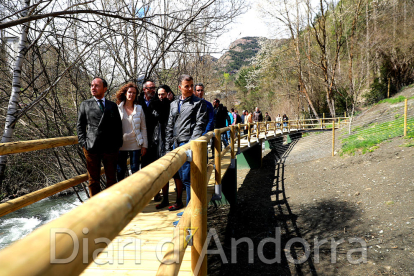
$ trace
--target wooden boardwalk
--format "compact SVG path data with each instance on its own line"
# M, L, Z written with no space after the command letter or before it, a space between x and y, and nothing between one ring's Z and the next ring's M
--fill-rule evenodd
M129 223L97 258L85 269L81 275L85 276L94 275L156 275L158 269L168 247L168 243L163 246L161 251L158 247L164 242L171 241L174 235L174 229L173 222L178 220L177 213L184 211L185 209L174 211L169 211L167 207L157 211L155 207L159 202L151 201L148 206ZM183 260L180 267L180 271L178 275L191 275L191 248L189 245L185 252ZM230 152L229 150L222 159L221 174L223 177L231 163ZM269 139L283 136L283 134L279 129L275 135L274 130L269 130L266 136L262 133L259 136L259 140L264 139ZM176 199L175 186L174 181L170 179L169 198L170 204L174 203ZM207 191L209 199L214 193L214 189L215 181L213 173L210 179ZM240 140L240 151L242 152L249 148L247 138ZM250 146L254 146L258 143L256 135L252 133ZM291 129L289 133L293 134L298 131ZM185 188L183 194L183 199L186 198ZM157 255L157 251L162 252Z
M237 154L243 152L245 157L253 158L255 163L260 162L261 157L259 146L266 140L300 132L329 130L329 126L335 128L335 121L341 118L319 119L317 124L308 124L316 119L289 121L286 131L274 130L275 123L255 123L248 135L239 134L245 125L232 126L227 128L217 129L184 146L180 147L109 189L92 198L74 210L41 227L26 237L0 252L1 275L86 275L90 274L109 275L192 275L191 266L195 266L203 249L203 243L207 236L207 217L206 208L209 199L213 195L216 181L220 183ZM150 197L154 196L188 158L190 150L193 157L191 169L193 186L197 193L181 219L178 227L174 228L172 223L178 219L177 213L183 210L170 212L167 208L158 211ZM13 200L0 204L0 215L6 214L81 183L87 179L87 175L83 174ZM77 137L61 137L52 139L0 144L0 152L7 154L26 152L75 144ZM220 151L215 160L206 166L209 142L215 136L214 147ZM202 231L191 231L194 235L194 245L188 248L184 240L191 226ZM233 134L226 148L220 147L221 134L229 131ZM176 198L172 181L171 182L169 201L174 204ZM204 260L201 269L203 276L207 273L206 263ZM229 175L231 186L236 181L233 175ZM72 230L70 232L51 231L58 229ZM256 137L255 129L260 129L259 137ZM171 246L172 239L178 247ZM312 130L306 130L307 126L313 126ZM214 174L221 179L215 180ZM28 247L37 249L28 251ZM68 261L66 263L50 261ZM251 148L251 152L244 152ZM168 261L163 263L159 260ZM51 239L53 233L55 238Z
M173 240L174 230L173 222L178 220L177 213L184 211L185 209L174 211L169 211L167 207L157 211L155 207L159 202L151 201L149 205L128 224L99 256L80 274L85 276L94 275L155 275L160 265L166 250L168 247L166 243L163 247L162 255L157 256L157 245L167 241ZM191 275L191 247L188 245L180 269L179 275ZM222 169L221 174L224 175L230 165L231 160L230 155L230 151L222 158ZM176 198L176 194L174 190L175 184L171 179L170 186L169 200L171 204L175 202ZM213 195L215 182L213 173L209 183L207 191L209 199ZM183 194L183 199L186 199L185 188Z

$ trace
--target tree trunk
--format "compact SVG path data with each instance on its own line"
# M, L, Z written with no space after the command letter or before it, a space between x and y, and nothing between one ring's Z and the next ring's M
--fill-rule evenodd
M11 142L15 126L10 127L9 125L14 121L18 112L18 105L21 88L21 71L24 58L26 52L27 42L27 37L29 29L29 21L23 25L19 44L18 53L13 70L12 91L9 102L7 112L5 126L4 131L1 142L2 143ZM0 156L0 185L3 191L3 183L4 177L7 161L7 155L2 155L4 156ZM24 17L28 14L28 10L30 5L30 0L24 0L24 4L26 8L23 11L21 15Z
M375 47L375 58L376 66L374 74L374 78L376 78L380 77L380 55L379 54L378 47ZM373 6L374 16L373 15L374 23L374 29L373 33L376 34L377 34L377 28L378 12L377 8L378 6L378 2L373 2ZM381 78L380 78L380 82L381 82Z
M370 60L369 41L369 4L367 1L366 6L366 58L367 74L366 72L367 87L369 87L370 83Z

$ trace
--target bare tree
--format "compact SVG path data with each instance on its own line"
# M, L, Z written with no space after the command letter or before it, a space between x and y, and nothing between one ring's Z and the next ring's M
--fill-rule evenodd
M152 0L148 1L87 1L73 0L66 2L56 0L46 1L26 0L20 5L10 0L8 11L0 20L0 30L20 36L19 51L13 67L12 91L8 95L10 99L8 104L2 143L12 141L17 124L26 124L33 133L32 137L53 137L74 134L78 103L89 96L87 84L92 77L98 75L107 78L110 84L109 97L122 82L146 77L159 76L161 71L176 69L179 57L186 62L194 57L191 53L196 45L208 45L210 40L223 32L224 27L243 11L243 0L208 0L183 2L179 1ZM64 179L80 172L83 156L77 149L77 157L65 151L56 150L53 154L58 161L54 168ZM0 181L3 181L8 156L0 156ZM205 51L198 48L197 55L201 55Z
M302 55L303 47L300 40L300 35L306 21L304 18L304 10L305 6L303 2L299 0L297 0L293 3L286 0L268 0L265 6L262 7L262 12L266 14L267 17L276 19L287 31L293 44L296 65L298 85L302 88L300 90L296 90L298 94L303 94L315 117L318 118L318 115L308 92L310 90L310 86L306 82L304 76L303 57Z

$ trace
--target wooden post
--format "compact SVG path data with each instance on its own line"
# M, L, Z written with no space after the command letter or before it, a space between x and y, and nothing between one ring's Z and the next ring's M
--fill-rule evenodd
M234 159L235 157L235 152L234 148L235 144L235 126L233 125L231 126L230 127L230 134L231 138L230 136L231 153L231 158Z
M259 141L260 130L260 126L259 122L256 122L256 133L257 141Z
M346 117L346 110L344 113L344 117Z
M203 253L203 246L207 238L207 191L206 183L207 171L207 141L201 141L193 140L191 143L191 148L193 155L193 160L191 163L191 203L192 207L191 226L193 237L193 245L191 249L191 264L193 275L198 275L202 276L207 275L207 257L206 253L207 247ZM204 258L198 270L197 264L200 257Z
M247 135L248 144L250 145L251 136L251 132L250 123L248 123L248 137Z
M288 122L288 132L290 132L290 120L288 120L287 124Z
M388 89L387 98L391 97L390 96L390 78L388 78Z
M240 122L238 125L238 152L239 152L241 145L240 147L241 135L241 129L242 129L240 125Z
M277 126L277 122L275 120L274 125L274 136L276 137Z
M219 129L215 129L214 131L215 135L214 141L215 159L215 185L217 185L221 184L221 134Z
M334 156L335 144L335 122L333 119L332 124L332 157Z
M408 99L405 99L404 115L404 136L407 136L407 109L408 109L407 107Z
M323 113L322 126L321 128L323 129L324 127L325 117L325 113Z

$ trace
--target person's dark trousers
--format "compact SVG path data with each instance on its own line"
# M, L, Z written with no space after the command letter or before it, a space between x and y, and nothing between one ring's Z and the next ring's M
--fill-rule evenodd
M157 155L157 151L155 147L151 147L147 148L146 154L141 158L141 168L143 168L148 165L157 160L158 159Z
M117 176L118 182L124 179L127 169L127 162L128 156L130 159L130 165L132 174L138 171L139 169L141 153L141 152L140 148L139 150L127 151L119 151L118 157L117 172Z
M84 154L86 159L88 175L90 196L94 196L101 191L100 183L100 179L101 163L102 161L104 168L107 182L105 187L108 188L117 182L116 179L116 172L118 155L118 151L110 153L92 153L83 148Z

